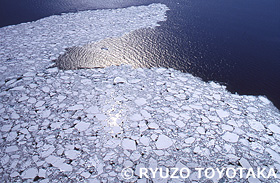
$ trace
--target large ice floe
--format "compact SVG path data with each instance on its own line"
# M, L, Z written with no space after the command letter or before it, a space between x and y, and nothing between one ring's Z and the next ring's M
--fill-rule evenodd
M165 19L166 6L161 4L153 4L148 6L132 7L124 9L88 11L48 17L34 22L0 28L1 65L0 122L0 182L7 182L186 182L279 182L280 160L280 113L265 96L243 96L229 93L224 87L214 82L205 82L189 74L166 68L133 68L129 66L112 66L104 68L72 70L63 71L53 66L52 61L68 47L82 45L111 36L120 36L125 33L140 28L157 26L157 22Z

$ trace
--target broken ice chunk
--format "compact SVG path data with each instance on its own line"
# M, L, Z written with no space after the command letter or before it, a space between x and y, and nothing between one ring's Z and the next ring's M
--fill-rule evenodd
M85 111L86 113L95 114L99 113L99 108L96 106L92 106L90 107Z
M225 141L232 142L237 142L239 138L239 136L238 135L234 133L226 132L222 137Z
M10 125L3 125L1 128L2 133L3 132L7 132L10 131L10 130L12 126L13 125L8 124Z
M35 105L35 107L39 107L43 106L44 103L45 105L45 101L38 101Z
M32 104L36 103L37 100L36 99L32 97L33 98L29 98L27 102Z
M272 159L280 164L280 157L279 153L276 152L269 148L267 148L264 150L270 154Z
M7 153L12 152L18 151L18 147L16 146L10 146L6 148L6 151Z
M181 120L176 120L175 123L177 126L181 128L185 126L185 122L184 124Z
M271 102L266 98L262 96L259 96L259 98L263 103L268 104Z
M39 171L38 176L44 178L46 178L46 172L48 172L44 169L39 169Z
M144 136L140 138L140 141L143 145L148 146L150 141L151 140L147 137Z
M145 105L147 102L145 98L139 98L134 101L138 106L140 106Z
M14 111L11 115L11 119L19 119L21 117L15 112Z
M104 114L97 114L95 115L98 120L101 121L105 121L107 118L108 117Z
M151 114L145 110L141 110L140 112L145 119L147 119L151 118Z
M42 118L46 118L50 116L51 112L50 110L44 110L41 114Z
M73 169L71 165L64 163L65 159L51 155L52 156L50 156L44 160L46 161L46 162L51 164L55 167L59 168L62 171L72 171L72 169Z
M125 79L120 77L116 77L113 82L115 83L113 84L126 83L126 80Z
M168 137L165 135L160 135L158 138L157 142L156 140L156 145L157 149L164 149L168 148L173 145L172 139Z
M221 126L223 130L228 131L233 131L233 127L229 125L223 124Z
M242 167L247 169L252 168L250 164L245 158L241 158L239 161L239 162L242 166Z
M80 152L76 150L66 150L64 153L67 158L72 159L76 159L80 154Z
M91 85L92 83L93 82L89 79L82 79L81 82L82 84L87 85Z
M130 150L136 150L136 144L134 140L128 139L123 139L122 141L122 145L123 149Z
M197 127L197 130L199 134L205 134L205 129L202 127Z
M257 131L261 131L265 129L261 122L259 122L255 120L251 120L250 119L249 124L251 127L252 128Z
M250 177L249 176L248 181L250 183L261 183L261 182L258 178Z
M229 116L229 113L226 111L220 110L216 110L217 113L220 118L224 118Z
M157 124L153 122L151 123L149 123L148 126L150 129L158 129L159 128L158 124Z
M278 127L278 126L274 124L271 124L267 127L274 133L280 134L280 127Z
M185 138L185 143L189 145L193 143L195 140L195 138L194 137L190 137L186 139Z
M67 110L79 110L83 109L83 105L75 105L67 108L69 109Z
M131 155L130 158L132 161L136 161L140 159L141 155L138 151L134 151Z
M75 127L77 130L81 132L87 130L89 128L90 124L91 123L82 122L80 122L76 124Z
M139 121L143 120L143 117L139 114L132 114L134 115L130 116L130 120L135 121Z
M92 175L88 172L85 172L81 173L81 177L82 176L86 178L88 178Z
M38 169L36 168L30 168L26 170L22 173L21 177L24 179L34 179L38 174Z
M46 86L44 86L43 88L42 86L42 91L46 93L49 93L50 92L50 88Z
M258 112L258 110L254 107L248 107L247 110L251 112Z

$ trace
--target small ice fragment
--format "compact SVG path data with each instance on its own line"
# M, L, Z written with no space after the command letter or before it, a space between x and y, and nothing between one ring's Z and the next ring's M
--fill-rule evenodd
M76 159L80 154L80 152L76 150L66 150L64 153L67 158L72 159Z
M135 100L135 103L139 106L145 105L147 103L146 99L142 98L139 98Z
M216 110L217 113L220 118L224 118L229 116L229 113L226 111L220 110Z
M160 135L158 138L157 142L156 140L156 145L157 149L164 149L168 148L173 145L173 143L171 139L172 138L170 138L165 135Z
M228 132L226 132L222 137L225 141L232 142L237 142L239 138L240 137L236 134Z
M125 83L126 83L126 80L120 77L116 77L114 80L114 84Z
M84 131L88 129L90 125L90 123L83 122L79 122L79 123L75 125L75 127L77 130L81 132L82 131Z
M75 105L67 108L69 109L67 110L79 110L83 109L83 105Z
M267 127L274 133L280 134L280 127L274 124L271 124Z
M123 139L122 141L122 145L123 149L130 150L136 150L136 144L134 140L128 139Z
M21 177L24 179L34 179L38 174L38 169L36 168L30 168L26 170L22 173Z

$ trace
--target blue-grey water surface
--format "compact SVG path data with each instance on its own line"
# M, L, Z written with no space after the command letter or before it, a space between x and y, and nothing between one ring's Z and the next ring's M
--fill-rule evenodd
M146 5L155 2L160 2L165 4L171 9L167 13L167 22L160 22L161 26L153 30L150 29L133 32L127 42L133 48L143 50L138 55L133 56L137 59L145 58L146 62L152 62L152 60L157 60L157 66L171 67L198 76L207 81L214 80L226 85L231 92L235 92L243 94L266 95L280 109L280 0L179 0L175 1L171 0L133 0L129 1L121 0L83 0L77 1L71 0L1 0L0 5L0 27L8 25L35 20L54 14L59 14L65 12L74 12L82 10L126 7L134 5Z

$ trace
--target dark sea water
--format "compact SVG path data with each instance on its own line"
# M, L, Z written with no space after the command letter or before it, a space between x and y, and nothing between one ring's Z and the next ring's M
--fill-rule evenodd
M74 12L82 10L126 7L134 5L146 5L155 2L160 2L165 4L171 9L167 13L168 18L166 22L160 22L161 26L153 30L142 30L134 32L131 36L134 40L132 45L138 43L137 46L145 50L135 58L149 56L147 60L157 60L158 66L171 67L200 77L206 81L214 80L226 85L229 90L234 93L260 95L266 95L280 109L280 0L175 0L133 0L129 1L125 0L82 0L78 1L70 0L0 0L0 27L39 19L48 16L65 12Z

